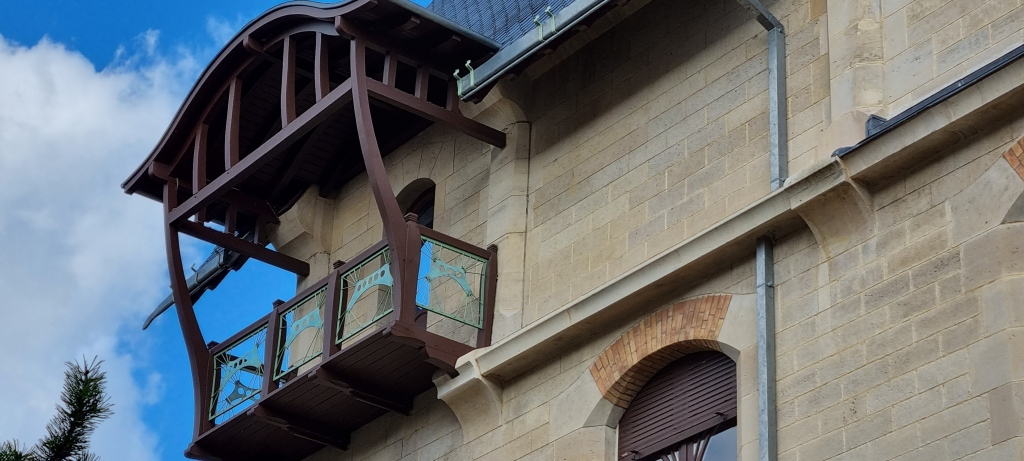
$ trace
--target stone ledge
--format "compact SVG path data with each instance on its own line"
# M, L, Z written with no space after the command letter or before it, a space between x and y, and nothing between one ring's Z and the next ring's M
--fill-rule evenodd
M650 259L645 263L595 289L560 309L547 315L489 347L471 354L480 375L503 381L511 379L567 349L593 338L611 328L634 320L639 314L628 307L660 298L677 291L696 275L715 266L724 260L729 261L752 255L756 238L770 232L784 232L806 224L796 208L841 187L848 187L853 183L878 184L910 173L922 161L982 132L983 128L1017 113L1024 96L1024 60L1003 69L970 88L840 159L827 159L787 179L785 186L734 214L714 226Z

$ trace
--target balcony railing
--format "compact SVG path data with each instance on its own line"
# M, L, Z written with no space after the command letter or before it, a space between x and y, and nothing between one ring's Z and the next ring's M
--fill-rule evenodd
M219 428L233 424L241 428L239 421L250 417L300 434L300 439L326 442L295 427L332 425L353 429L368 421L348 421L344 412L333 413L328 409L345 407L339 396L352 399L380 413L368 412L362 419L377 417L383 411L409 412L413 397L431 386L430 376L439 366L452 374L456 357L475 348L489 345L496 275L496 248L482 249L430 229L420 227L421 249L411 260L418 263L415 303L414 318L404 320L395 300L397 287L391 258L394 251L383 240L288 301L275 306L270 313L210 350L213 360L213 380L204 394L208 396L207 431L196 440L215 439Z

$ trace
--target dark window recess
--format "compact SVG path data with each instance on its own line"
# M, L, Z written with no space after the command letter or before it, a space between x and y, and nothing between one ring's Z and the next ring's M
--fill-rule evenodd
M431 74L428 79L427 101L441 107L446 107L448 95L448 88L449 84L447 80L441 78Z
M648 382L631 402L619 423L619 460L671 460L678 455L684 455L678 459L690 461L735 459L735 444L719 449L714 445L730 445L717 439L728 438L730 428L736 426L736 365L729 357L719 352L701 352L688 355L666 366Z
M398 60L398 65L396 71L396 76L395 87L399 90L411 94L415 94L417 68Z
M383 81L383 77L385 65L385 55L382 53L367 47L365 55L366 67L366 76L378 81Z
M431 187L419 195L408 208L407 212L418 214L417 223L421 225L432 229L434 220L434 204L435 186Z

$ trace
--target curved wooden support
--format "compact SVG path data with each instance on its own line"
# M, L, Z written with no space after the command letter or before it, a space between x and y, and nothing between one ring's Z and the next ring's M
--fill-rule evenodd
M392 256L391 270L394 281L394 304L398 322L409 323L414 322L415 312L415 283L419 260L419 247L420 237L418 227L413 223L407 226L384 167L371 116L368 86L365 65L366 48L364 40L357 38L351 41L352 95L356 126L363 158L372 192L381 216Z
M177 185L168 183L164 186L165 228L165 241L171 288L176 311L189 359L193 379L195 419L193 439L212 427L212 423L206 418L206 407L209 403L212 381L212 357L207 347L194 312L194 308L188 290L181 257L179 236L170 219L170 212L177 203Z

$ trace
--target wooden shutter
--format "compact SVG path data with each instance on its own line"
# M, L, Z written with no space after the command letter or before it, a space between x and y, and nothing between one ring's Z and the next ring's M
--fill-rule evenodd
M736 377L736 365L729 357L719 352L701 352L688 355L668 365L651 379L632 401L620 421L619 428L619 459L632 459L633 452L638 452L637 459L644 457L720 425L729 426L734 424L737 404Z

